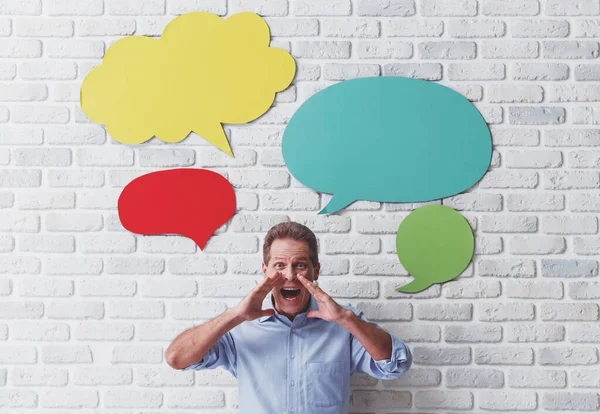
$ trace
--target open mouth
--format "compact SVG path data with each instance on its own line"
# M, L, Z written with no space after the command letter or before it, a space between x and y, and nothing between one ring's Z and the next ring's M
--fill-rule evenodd
M300 289L286 288L281 288L280 291L283 297L288 300L292 300L299 296L299 295L301 291Z

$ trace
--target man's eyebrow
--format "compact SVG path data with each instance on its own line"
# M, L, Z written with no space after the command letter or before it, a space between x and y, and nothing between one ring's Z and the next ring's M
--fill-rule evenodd
M303 260L307 261L308 259L307 257L301 256L299 257L295 257L292 259L297 260ZM272 260L285 260L288 258L286 257L282 257L276 256L272 258L274 259Z

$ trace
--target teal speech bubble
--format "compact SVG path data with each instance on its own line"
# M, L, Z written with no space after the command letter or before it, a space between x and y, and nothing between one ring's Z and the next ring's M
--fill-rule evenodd
M282 140L283 157L291 174L304 185L321 192L334 194L331 200L319 214L336 212L357 200L388 202L423 202L455 195L474 185L487 171L492 155L492 142L489 128L480 113L464 96L442 85L416 79L397 77L373 77L350 80L335 84L313 95L294 114L286 127Z

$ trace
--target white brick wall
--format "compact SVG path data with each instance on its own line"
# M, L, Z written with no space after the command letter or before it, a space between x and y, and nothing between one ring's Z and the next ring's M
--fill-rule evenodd
M344 304L353 304L412 346L415 365L403 379L382 383L360 374L353 378L353 412L384 414L392 412L586 412L600 409L598 253L598 217L600 210L600 63L600 0L0 0L0 365L0 412L53 412L147 410L154 412L237 412L239 404L234 379L222 371L177 373L166 365L162 354L176 333L217 315L240 300L260 276L262 236L269 227L284 220L299 220L317 232L322 252L322 287ZM476 230L477 257L460 279L411 296L393 290L410 279L395 256L394 234L399 223L416 206L360 201L334 216L316 216L329 199L303 187L287 172L280 153L281 132L297 107L315 92L340 80L384 74L439 81L473 100L491 126L496 151L490 173L470 192L446 199L443 203L462 211ZM299 65L294 85L277 97L276 106L250 126L226 126L236 158L228 158L195 135L174 146L154 140L137 147L114 143L101 128L87 120L78 105L80 83L114 40L131 34L157 36L174 16L192 11L209 11L223 16L242 11L257 11L269 22L276 46L291 50ZM125 232L118 220L115 203L122 187L142 173L180 166L209 167L227 176L237 189L238 214L199 252L191 240L181 237L141 237Z

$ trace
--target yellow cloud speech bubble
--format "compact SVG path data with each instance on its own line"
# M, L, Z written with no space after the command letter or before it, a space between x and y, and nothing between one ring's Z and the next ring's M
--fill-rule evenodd
M92 70L83 81L80 96L83 112L94 122L105 124L108 132L114 140L127 144L139 144L155 136L164 142L180 142L192 131L201 136L226 153L232 154L221 123L241 124L252 121L267 111L273 102L276 93L287 88L295 75L295 62L291 55L282 49L269 47L270 37L268 24L255 13L245 12L233 15L225 20L211 13L196 12L178 16L167 25L160 39L132 36L118 40L107 50L102 64Z

